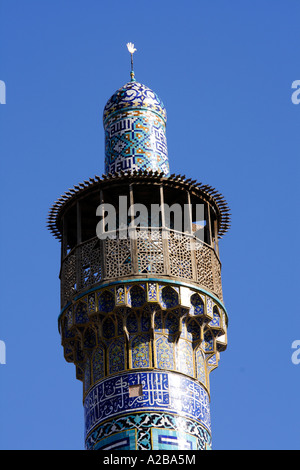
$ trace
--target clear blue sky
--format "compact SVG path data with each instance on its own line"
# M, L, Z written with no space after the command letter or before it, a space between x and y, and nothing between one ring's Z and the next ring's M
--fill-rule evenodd
M1 190L1 293L0 338L6 343L7 363L0 365L0 449L84 449L84 431L81 382L75 380L75 366L65 362L58 332L60 245L45 228L48 209L59 196L75 184L104 172L104 136L102 124L102 109L113 92L129 80L130 60L125 44L130 41L136 45L135 68L137 80L152 88L164 102L168 113L167 135L171 173L179 173L215 187L224 195L232 210L232 228L220 243L224 299L229 314L228 349L222 354L219 368L211 374L211 412L214 449L300 449L299 410L300 365L291 363L292 341L300 340L299 283L299 182L300 106L291 103L292 82L299 79L300 3L296 0L220 0L113 2L90 0L0 0L0 79L6 83L6 105L0 105Z

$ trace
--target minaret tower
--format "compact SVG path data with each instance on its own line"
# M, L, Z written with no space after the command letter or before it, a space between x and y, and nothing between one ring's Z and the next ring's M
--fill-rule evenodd
M218 365L220 352L227 348L227 313L223 302L218 241L229 228L229 210L224 198L212 187L180 175L170 174L166 138L166 109L156 93L136 80L133 69L134 45L130 43L126 46L131 54L131 79L109 99L104 108L103 121L105 132L105 174L76 185L57 200L50 210L48 224L50 230L61 242L61 308L58 323L65 360L76 365L76 377L83 382L83 397L85 420L85 448L104 450L198 450L211 448L210 396L209 375Z

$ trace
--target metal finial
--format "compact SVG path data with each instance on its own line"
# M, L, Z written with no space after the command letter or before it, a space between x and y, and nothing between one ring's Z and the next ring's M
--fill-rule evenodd
M129 42L128 44L127 42L127 48L131 55L131 74L130 72L131 77L131 81L135 81L134 73L133 68L133 56L134 52L138 49L135 48L133 43Z

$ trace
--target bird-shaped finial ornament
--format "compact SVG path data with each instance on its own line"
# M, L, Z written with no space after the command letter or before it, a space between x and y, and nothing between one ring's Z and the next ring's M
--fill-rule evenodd
M128 44L127 42L127 48L131 55L131 74L130 72L131 77L131 81L135 81L133 67L133 55L136 50L137 52L137 49L135 48L133 43L129 42Z
M132 54L136 51L138 50L135 48L133 43L129 42L128 44L127 42L127 47L129 52L131 53L129 54Z

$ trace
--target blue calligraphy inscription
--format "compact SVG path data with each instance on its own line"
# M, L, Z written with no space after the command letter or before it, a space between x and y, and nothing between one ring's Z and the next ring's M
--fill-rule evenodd
M103 380L94 386L87 395L84 402L85 423L86 435L96 426L103 421L114 416L119 416L130 411L166 411L191 418L201 423L210 431L210 415L209 398L207 393L203 387L197 382L179 374L166 372L140 372L119 375L119 376ZM142 396L129 397L129 386L142 384Z

